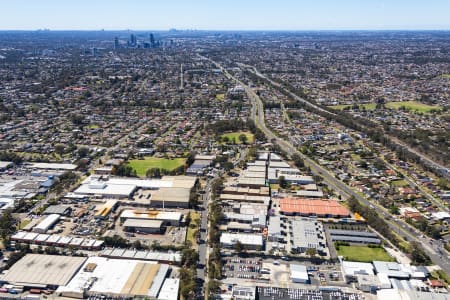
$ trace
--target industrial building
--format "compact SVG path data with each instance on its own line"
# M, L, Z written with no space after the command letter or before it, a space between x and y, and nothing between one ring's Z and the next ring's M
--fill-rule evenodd
M115 249L108 248L103 250L100 254L100 256L104 257L120 259L131 259L147 261L153 261L162 263L173 264L179 264L181 261L181 252L158 252L154 251L134 250L128 250L119 248Z
M111 259L103 257L89 257L85 262L83 266L77 274L72 278L68 284L59 287L55 292L60 296L80 298L97 295L101 295L113 297L140 297L157 298L160 293L165 280L169 271L169 265L126 259ZM178 289L175 294L178 296Z
M180 187L173 187L167 188L163 187L158 190L152 194L151 201L151 207L160 207L164 208L171 207L188 208L190 199L191 191L192 190Z
M293 283L301 283L305 284L310 282L306 266L302 265L294 264L290 264L290 277Z
M83 257L62 256L35 254L27 254L13 265L8 271L0 276L0 281L15 285L19 285L30 288L54 288L65 285L69 282L81 267L87 258Z
M183 218L183 214L179 212L170 212L154 210L147 210L143 211L133 210L127 210L122 211L120 218L120 222L124 222L129 219L142 220L158 220L163 222L161 226L179 226Z
M180 280L177 278L167 278L164 282L161 288L157 298L159 300L177 300L178 298L178 293L180 284Z
M357 276L360 275L374 275L374 266L370 263L353 262L349 261L341 261L341 265L342 273L346 282L348 283L357 281Z
M326 241L325 236L323 233L323 227L322 223L316 220L312 219L303 218L301 219L296 219L291 221L289 226L291 239L291 250L296 253L305 253L309 249L315 249L319 255L326 255Z
M279 216L271 216L269 219L268 231L268 235L267 237L269 241L274 242L280 242L284 240L284 237L282 233L281 220Z
M340 241L353 243L366 244L381 244L381 241L375 233L362 231L344 230L329 229L328 231L330 235L331 240L334 241Z
M181 188L189 191L190 192L197 182L197 178L192 176L165 176L160 179L138 179L92 175L85 179L80 187L73 192L77 195L92 196L103 198L126 199L131 199L134 193L138 189L149 190L153 190L157 191L164 188L179 189L175 195L175 196L179 197L180 192L183 196L182 205L185 205L186 201L186 192L181 192ZM172 200L173 203L178 204L176 200ZM166 201L171 201L171 199L162 199ZM167 194L166 197L170 196L173 194ZM155 198L156 204L159 199Z
M221 247L229 248L233 248L236 243L239 242L247 249L252 250L263 249L264 244L263 240L262 235L256 234L231 233L222 233L220 239L220 243Z
M386 274L389 278L400 279L407 279L411 278L424 280L425 278L429 276L429 272L426 268L418 266L413 266L406 264L400 264L395 262L373 261L373 265L378 275L379 274Z
M320 199L315 200L307 199L285 198L280 200L280 213L287 215L314 216L326 218L330 218L331 217L336 218L347 217L351 216L349 210L344 207L334 200Z
M131 219L127 219L123 224L124 230L128 232L139 232L155 234L159 234L163 233L163 227L162 229L163 221L159 220L147 220Z
M77 165L73 164L53 163L26 163L23 165L25 168L32 169L51 170L68 171L72 171L77 169Z
M72 209L70 206L66 205L50 205L52 206L48 206L42 214L45 215L53 214L57 214L65 216L69 215L71 213Z
M58 214L51 214L49 215L31 230L34 232L37 233L45 233L59 221L60 217L60 215Z
M261 203L267 206L269 205L270 201L270 196L257 196L253 195L233 194L228 194L224 193L220 195L220 200L223 201L236 201L241 203L245 202L246 203Z
M74 248L78 249L91 250L99 250L103 245L105 241L86 238L87 239L80 238L76 238L75 242L72 243L73 237L48 234L41 234L30 232L20 231L11 236L11 240L18 242L32 244L50 246L66 247L70 245L75 246Z

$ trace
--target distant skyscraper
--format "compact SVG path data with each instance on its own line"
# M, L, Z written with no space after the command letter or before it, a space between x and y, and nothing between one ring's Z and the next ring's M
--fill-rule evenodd
M119 46L119 41L118 37L115 37L114 44L114 49L119 49L120 45Z
M137 45L137 39L135 35L133 34L131 34L130 39L130 46L134 46L133 47Z
M150 38L150 43L151 47L155 47L155 41L153 33L150 33L149 40Z

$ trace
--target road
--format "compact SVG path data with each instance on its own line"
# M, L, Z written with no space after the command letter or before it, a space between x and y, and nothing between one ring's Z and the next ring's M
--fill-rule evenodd
M208 278L205 271L207 267L207 263L210 250L209 246L209 234L208 236L209 229L209 225L208 216L209 206L211 199L211 187L214 181L220 177L217 174L216 177L208 180L205 189L202 199L202 204L204 208L201 214L200 233L200 238L203 242L198 245L199 261L199 265L197 268L197 278L201 279L204 283L203 288L203 293L206 300L207 297L207 292Z
M433 245L438 242L430 242L429 238L424 237L408 224L399 219L391 219L389 214L384 207L382 207L376 203L371 202L357 193L344 183L333 176L329 171L312 160L299 151L290 143L278 137L269 129L265 126L263 103L257 94L248 86L233 76L228 72L219 64L211 60L218 68L222 70L225 76L241 85L245 90L252 105L251 116L255 122L257 127L262 130L269 140L274 141L291 157L294 153L302 158L306 166L310 168L311 172L316 175L320 175L326 184L345 198L354 197L362 204L373 208L379 215L384 217L391 230L403 237L406 237L408 241L415 241L422 245L425 251L430 257L433 263L441 267L446 273L450 274L450 261L448 257L439 253L442 245ZM313 106L317 108L316 106L302 99L286 90L294 98L300 101L306 102ZM273 84L283 89L279 84L268 79Z

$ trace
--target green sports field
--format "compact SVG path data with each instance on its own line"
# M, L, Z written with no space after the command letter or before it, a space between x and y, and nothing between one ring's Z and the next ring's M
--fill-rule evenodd
M242 142L239 140L239 136L242 134L246 135L248 144L253 143L254 139L254 138L253 134L249 132L245 132L241 131L242 132L235 132L223 134L221 137L222 139L227 136L230 142L233 140L234 137L236 144L240 144Z
M151 157L147 157L143 160L139 159L131 160L130 159L129 164L136 172L138 176L143 177L146 175L147 170L154 168L158 168L163 169L170 171L175 169L185 164L186 158L178 158L170 159Z
M395 261L395 259L388 255L388 253L382 248L372 248L365 246L344 246L340 245L337 251L339 256L343 256L347 261L366 262L379 261Z

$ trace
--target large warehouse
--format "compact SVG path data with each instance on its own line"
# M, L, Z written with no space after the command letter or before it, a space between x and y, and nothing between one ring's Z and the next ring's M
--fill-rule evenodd
M124 222L129 219L142 220L156 220L163 221L162 226L179 226L183 218L183 214L179 212L170 212L154 210L144 210L146 211L131 210L127 209L122 212L120 216L120 222Z
M220 245L223 247L227 248L231 248L238 242L239 242L247 249L262 249L262 248L264 244L263 240L262 235L258 234L253 234L233 233L222 233L220 239Z
M169 271L169 265L126 259L113 259L102 257L89 257L85 262L82 268L72 279L67 285L59 287L56 292L62 296L81 298L86 296L101 295L110 296L133 297L138 296L140 297L157 298L165 281ZM178 293L178 288L172 290L174 293Z
M52 227L57 223L60 218L60 215L58 214L50 214L44 219L36 226L33 228L33 232L40 233L45 233Z
M326 218L331 217L337 217L337 218L350 216L349 210L344 207L334 200L329 200L325 199L319 200L302 199L290 198L285 198L280 200L280 211L282 214L289 215L312 216L322 217Z
M127 219L123 224L125 231L132 232L142 232L147 233L158 234L163 233L163 226L162 228L163 221L157 220L147 220L131 219Z
M43 288L48 287L52 288L65 285L70 281L86 260L88 258L82 257L60 256L53 255L27 254L27 255L14 264L6 273L0 276L0 281L10 283L8 284L20 285L26 287L34 287Z
M197 181L197 178L192 176L165 176L160 179L143 179L100 176L90 176L84 180L81 186L73 192L77 195L92 196L103 198L124 199L131 199L137 189L148 190L153 190L152 196L148 204L155 206L176 207L181 207L185 208L189 206L190 193Z

